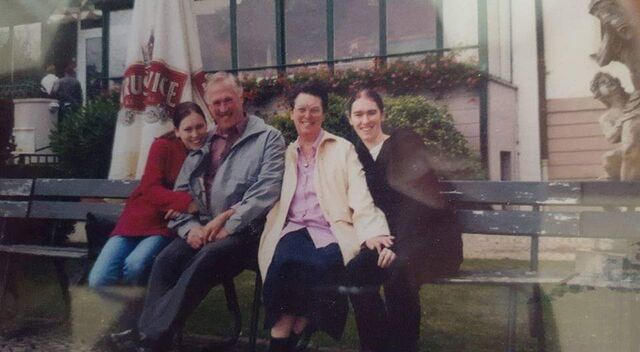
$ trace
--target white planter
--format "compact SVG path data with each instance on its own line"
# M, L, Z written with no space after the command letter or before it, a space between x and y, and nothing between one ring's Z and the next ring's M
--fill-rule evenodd
M35 153L38 149L46 147L50 144L49 136L52 130L55 129L58 119L57 109L50 111L50 104L58 102L56 100L44 98L29 98L25 99L14 99L14 122L13 135L15 139L16 147L15 154L28 153ZM49 149L37 152L40 153L51 153Z

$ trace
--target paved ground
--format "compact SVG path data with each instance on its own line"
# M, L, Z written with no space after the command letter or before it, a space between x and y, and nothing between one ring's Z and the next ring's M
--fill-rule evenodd
M67 330L64 327L51 329L51 325L56 323L52 321L46 322L38 322L29 327L23 327L19 330L7 331L0 331L0 352L111 352L114 350L104 343L99 343L83 341L79 341L72 339L63 331ZM185 336L181 348L175 348L174 351L179 352L206 351L215 351L207 348L211 343L220 342L220 338L205 336L196 336L191 335ZM225 352L244 352L247 350L248 342L247 338L241 338L239 342L231 348L224 349ZM312 352L354 352L356 351L342 348L334 349L322 348L318 349L310 348L305 351ZM257 351L267 351L267 340L258 340L258 346Z

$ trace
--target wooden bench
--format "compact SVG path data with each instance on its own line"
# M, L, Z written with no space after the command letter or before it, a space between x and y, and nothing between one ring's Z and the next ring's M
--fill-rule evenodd
M608 182L517 182L455 181L449 183L446 193L454 205L465 234L524 236L531 238L529 268L524 271L509 270L488 272L463 272L458 276L437 281L442 284L474 284L506 286L509 290L507 313L506 351L515 351L516 300L519 289L531 288L532 302L531 309L532 335L537 338L539 350L545 350L541 303L541 284L560 284L640 290L640 283L626 278L617 281L603 280L587 280L575 274L569 275L542 273L538 270L539 239L547 237L588 238L623 238L640 239L640 214L633 211L620 211L619 207L640 207L640 183ZM4 240L31 234L9 234L5 232L5 222L9 219L48 219L55 222L68 221L84 221L88 211L117 216L123 208L123 204L103 203L103 199L124 200L136 186L137 182L106 180L62 179L11 180L3 178L0 182L0 251L3 255L0 299L2 303L8 270L12 255L35 255L53 258L67 307L70 302L68 291L69 280L64 269L64 261L68 259L86 260L87 254L86 247L60 246L53 241L57 227L52 225L48 243L33 244L10 243ZM233 282L224 284L228 306L235 319L234 336L225 343L235 343L241 331L240 312ZM249 350L255 351L261 282L257 275L249 336Z
M85 278L90 267L86 242L73 246L58 241L60 228L59 224L66 221L85 221L88 212L111 218L115 220L124 208L123 202L140 182L136 181L92 179L0 179L0 247L2 274L0 278L0 308L5 295L12 257L18 255L38 256L52 259L68 315L71 307L69 288L70 283L78 284ZM24 244L21 239L44 234L12 233L5 226L10 219L17 220L43 219L52 221L49 225L50 233L45 234L46 240L41 243ZM219 348L235 344L241 334L241 320L240 309L233 281L229 280L223 284L228 308L234 320L234 328L230 337L213 347ZM83 261L85 268L75 279L70 280L65 267L65 262L70 259ZM254 345L257 328L257 318L253 318L251 328L252 341ZM259 289L261 282L258 276L257 281Z
M525 236L530 238L529 267L526 271L507 270L490 272L462 272L457 276L437 281L438 283L499 285L509 288L509 298L507 312L506 351L515 351L516 325L516 301L518 290L524 287L531 287L532 292L530 316L532 338L537 338L539 351L545 351L545 341L541 302L541 284L555 284L640 290L640 283L629 275L619 280L609 280L583 276L578 273L548 273L539 271L539 238L588 238L631 239L640 240L640 213L633 211L635 206L640 206L640 183L622 182L502 182L480 181L455 181L450 183L446 193L455 208L464 233L483 235ZM628 207L627 211L621 211L620 207Z

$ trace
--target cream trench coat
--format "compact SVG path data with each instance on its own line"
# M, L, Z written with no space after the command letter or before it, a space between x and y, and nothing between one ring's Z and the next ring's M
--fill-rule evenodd
M390 234L388 226L383 212L375 206L367 185L363 169L353 145L345 139L324 131L316 153L315 188L322 212L329 223L340 247L345 265L359 253L360 247L366 239ZM259 266L264 281L277 245L280 239L280 234L285 224L290 204L295 192L297 181L297 170L298 146L297 141L290 144L286 150L284 179L279 201L268 214L264 230L261 237L258 258Z

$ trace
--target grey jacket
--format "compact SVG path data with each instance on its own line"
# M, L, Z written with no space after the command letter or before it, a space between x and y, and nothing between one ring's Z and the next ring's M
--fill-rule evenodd
M229 152L222 160L214 178L210 192L210 203L206 202L205 175L208 163L210 142L215 130L210 133L207 143L199 150L190 152L184 163L173 188L181 191L188 190L196 202L201 213L197 216L184 214L169 223L169 227L175 230L183 239L194 226L202 226L219 214L234 206L235 212L227 221L224 228L231 235L242 231L253 221L266 214L279 198L284 170L284 162L285 142L280 132L255 116L250 116L245 131L232 146Z

